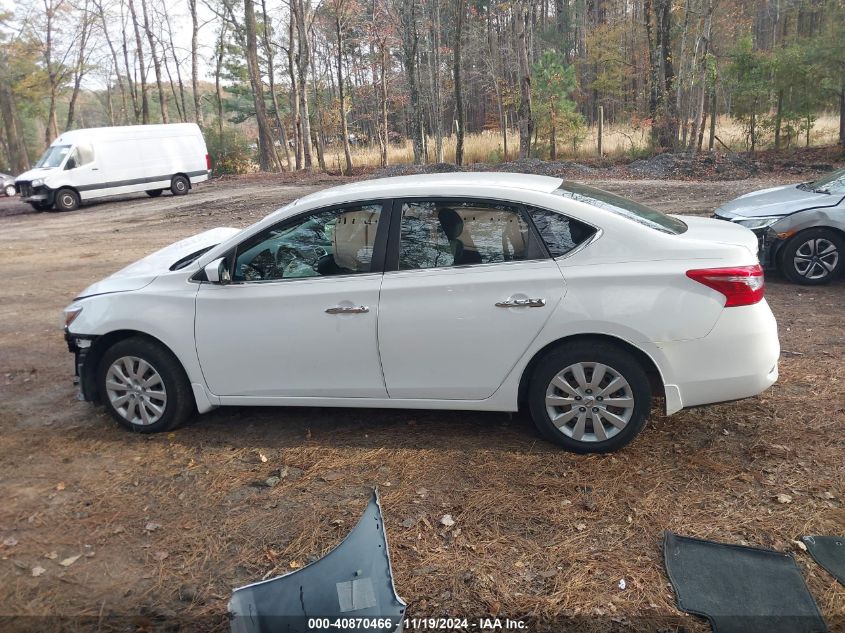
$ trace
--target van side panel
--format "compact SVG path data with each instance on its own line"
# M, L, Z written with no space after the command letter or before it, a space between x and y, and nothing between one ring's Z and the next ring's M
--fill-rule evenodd
M208 180L205 142L197 127L179 125L168 131L166 126L155 126L157 130L150 130L151 134L144 134L144 126L138 126L132 135L122 133L110 138L103 134L93 141L95 159L92 167L96 168L92 174L99 174L95 179L88 178L77 187L83 200L88 200L109 196L169 188L174 174L185 174L192 184Z

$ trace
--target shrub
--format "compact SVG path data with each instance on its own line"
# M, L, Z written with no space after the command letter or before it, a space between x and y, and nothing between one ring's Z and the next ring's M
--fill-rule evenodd
M211 159L213 172L218 175L227 174L240 174L252 172L256 170L255 151L248 137L240 129L224 126L222 139L218 129L209 129L206 133L206 142Z

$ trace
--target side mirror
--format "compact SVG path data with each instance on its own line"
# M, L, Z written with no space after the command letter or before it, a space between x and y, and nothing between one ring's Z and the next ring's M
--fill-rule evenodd
M217 284L225 285L231 282L231 276L226 266L226 262L225 258L220 258L211 262L204 267L204 271L209 282Z

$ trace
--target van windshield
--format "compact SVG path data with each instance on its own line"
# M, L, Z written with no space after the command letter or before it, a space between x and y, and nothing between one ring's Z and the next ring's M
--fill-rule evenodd
M69 145L60 145L58 146L50 146L41 157L36 164L35 167L40 168L55 168L61 165L70 150L71 146Z

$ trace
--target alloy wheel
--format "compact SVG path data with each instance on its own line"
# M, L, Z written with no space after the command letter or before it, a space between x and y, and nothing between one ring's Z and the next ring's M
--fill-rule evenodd
M836 245L824 237L808 239L798 247L793 258L793 267L798 274L809 280L820 280L831 274L839 262L839 252Z
M621 373L607 365L595 362L580 362L571 365L556 374L547 387L545 400L546 410L552 423L565 435L575 440L585 442L601 442L612 438L622 431L630 421L634 412L635 402L631 386Z
M166 389L161 375L147 360L134 356L124 356L115 360L109 367L106 374L106 389L109 400L115 411L124 419L134 425L148 426L155 423L164 415L167 403Z

